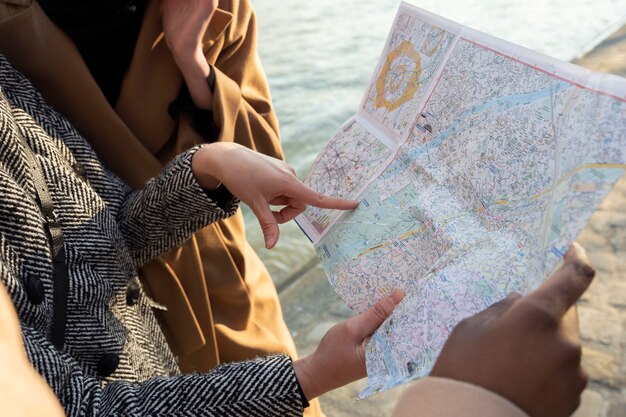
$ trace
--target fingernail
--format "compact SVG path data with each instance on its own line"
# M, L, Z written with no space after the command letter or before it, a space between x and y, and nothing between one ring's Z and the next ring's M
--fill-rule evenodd
M271 234L266 236L265 237L265 245L267 249L269 249L273 247L274 242L275 238L273 234Z
M405 297L405 293L402 290L396 289L388 296L393 300L394 304L398 305L404 298Z

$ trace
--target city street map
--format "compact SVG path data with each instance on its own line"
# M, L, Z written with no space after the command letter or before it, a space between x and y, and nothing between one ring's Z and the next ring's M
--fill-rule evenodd
M462 26L403 2L398 11L379 62L356 114L340 128L314 162L304 182L322 193L360 200L359 208L347 213L309 208L296 220L313 244L334 289L355 312L362 312L396 288L404 290L406 297L365 346L369 386L361 394L362 398L428 374L450 331L459 321L480 311L514 291L527 293L547 278L626 167L626 80L612 75L594 73Z

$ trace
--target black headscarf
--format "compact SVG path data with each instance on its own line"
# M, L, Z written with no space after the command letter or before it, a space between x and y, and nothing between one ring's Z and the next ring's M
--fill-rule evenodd
M50 19L74 41L92 75L111 105L115 105L119 95L123 78L131 62L136 42L139 34L147 0L39 0L40 5Z

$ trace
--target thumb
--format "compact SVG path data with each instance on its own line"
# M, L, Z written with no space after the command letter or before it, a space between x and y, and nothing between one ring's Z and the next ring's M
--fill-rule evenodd
M591 265L583 247L574 242L566 254L564 260L563 266L554 273L538 288L526 297L539 304L545 306L548 310L553 312L556 318L560 319L581 296L587 289L591 283L595 275L595 270Z
M255 203L250 205L253 212L257 218L261 227L264 237L265 243L265 247L269 249L273 248L278 241L279 231L278 225L275 217L268 205Z
M363 339L372 334L391 314L397 305L401 302L405 295L403 291L399 290L394 290L390 295L384 298L364 312L351 319L353 321L352 325L358 338Z

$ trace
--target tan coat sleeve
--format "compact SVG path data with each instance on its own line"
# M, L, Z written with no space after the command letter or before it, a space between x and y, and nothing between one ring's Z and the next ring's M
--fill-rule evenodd
M506 398L475 385L450 379L433 377L428 377L415 382L400 398L392 417L525 417L529 416Z
M257 28L255 14L248 0L220 1L220 6L231 12L233 19L223 36L215 45L208 45L207 58L213 65L216 77L214 90L213 109L215 122L220 129L219 140L234 141L263 153L276 157L282 158L278 128L278 122L272 104L268 84L257 52Z

